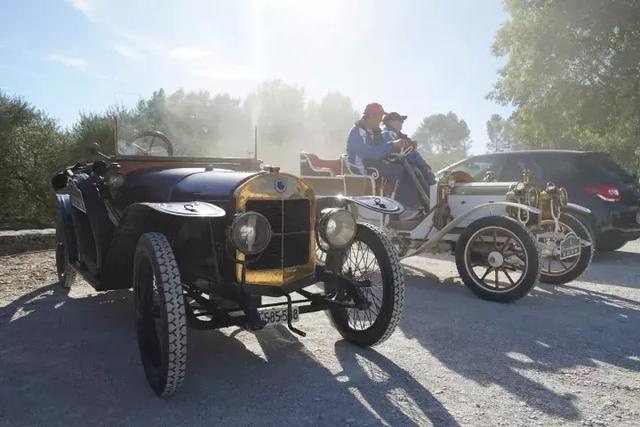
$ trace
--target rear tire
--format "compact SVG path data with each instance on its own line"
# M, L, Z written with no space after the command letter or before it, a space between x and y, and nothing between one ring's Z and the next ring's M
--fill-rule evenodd
M567 270L563 273L559 271L552 274L550 268L545 269L549 262L549 258L543 257L540 278L540 282L551 284L562 284L570 282L579 277L589 266L592 260L594 252L593 244L582 247L578 260L568 261L572 262ZM571 214L563 213L560 218L560 222L571 231L573 231L580 239L590 241L591 236L585 225Z
M66 235L62 218L62 213L59 212L56 224L56 250L55 254L56 260L56 269L59 285L65 289L69 289L74 284L76 277L76 270L71 266L68 255Z
M539 276L540 270L540 258L534 238L530 232L514 219L502 216L488 216L479 219L470 224L461 234L457 242L455 251L456 265L463 282L469 289L481 298L497 302L510 302L523 297L533 288ZM500 280L501 273L504 280Z
M328 310L329 317L338 331L344 339L359 346L371 346L381 343L393 333L399 322L403 309L405 285L404 272L397 253L387 235L378 227L368 224L359 223L354 241L339 258L339 252L329 250L327 254L326 265L331 269L336 269L343 275L350 278L355 282L365 283L359 288L371 305L365 310L332 306ZM349 297L339 291L334 283L325 282L326 293L336 293L336 300L350 302Z
M587 230L591 237L590 240L594 248L594 250L598 250L597 234L593 224L593 220L590 215L587 215L571 211L567 212L577 219Z
M138 241L134 259L134 296L138 341L143 365L148 382L159 397L168 397L175 393L183 383L186 371L187 347L187 329L184 298L180 275L173 251L167 239L162 233L153 232L143 234Z

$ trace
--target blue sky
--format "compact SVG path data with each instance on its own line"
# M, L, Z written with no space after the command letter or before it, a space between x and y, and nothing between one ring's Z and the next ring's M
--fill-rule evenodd
M507 18L499 0L476 1L472 0L371 1L339 0L312 1L294 0L215 1L115 0L7 0L2 7L3 25L0 29L0 91L20 96L59 119L63 126L71 125L81 112L100 112L113 103L131 105L161 87L170 93L178 89L223 92L244 97L262 80L276 78L304 87L308 99L319 99L329 91L338 91L351 97L358 111L369 101L380 101L388 111L396 110L409 116L405 129L412 133L425 115L453 111L468 122L474 143L471 152L485 152L486 133L485 122L494 113L508 115L510 110L485 99L497 77L496 72L504 61L492 56L490 49L497 29Z

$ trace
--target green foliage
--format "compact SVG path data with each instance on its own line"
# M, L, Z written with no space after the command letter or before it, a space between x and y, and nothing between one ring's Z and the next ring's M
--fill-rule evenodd
M458 118L455 113L451 112L445 114L436 114L425 117L412 138L418 142L421 152L427 154L431 153L438 154L463 153L466 157L466 153L471 144L469 137L470 131L465 121Z
M493 49L495 55L508 57L507 63L499 72L499 79L490 97L502 103L515 105L514 121L516 138L530 148L566 148L602 150L611 153L616 160L631 169L640 168L640 56L640 2L633 0L505 0L505 7L512 18L503 25L497 34Z
M0 227L17 226L52 226L56 212L50 179L54 173L71 164L94 160L90 147L97 142L102 153L114 154L116 138L120 141L130 139L142 131L158 130L166 134L175 145L175 155L249 157L253 155L253 126L258 125L260 158L294 173L299 171L299 151L313 151L329 157L335 157L344 150L346 136L357 117L349 98L338 93L329 93L318 103L311 102L305 106L304 90L276 80L262 83L243 101L225 94L212 95L207 92L186 92L181 89L168 96L161 88L146 99L141 99L132 109L112 105L102 114L82 114L69 131L59 129L55 121L18 98L10 98L0 94L0 149L4 156L0 160L0 198L12 202L0 204Z
M0 225L18 227L28 225L40 226L50 224L55 215L54 197L50 185L50 179L54 172L67 163L71 147L70 135L59 130L54 120L34 108L19 98L13 98L0 93L0 169Z
M261 83L257 89L248 96L244 104L245 110L260 130L260 134L268 143L279 144L286 144L299 136L304 128L305 110L304 89L287 84L280 80L274 80Z
M487 147L488 152L498 152L511 151L519 148L514 136L514 125L512 119L504 119L498 114L494 114L486 123L489 140Z
M304 150L313 152L321 157L336 158L338 153L342 153L345 149L345 143L346 137L358 118L358 115L354 109L350 98L339 93L335 92L330 92L321 99L320 103L310 102L307 104L304 142L302 148Z

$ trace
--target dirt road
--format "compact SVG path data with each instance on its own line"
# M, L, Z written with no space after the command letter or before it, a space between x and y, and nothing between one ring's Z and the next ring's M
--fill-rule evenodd
M407 292L405 312L399 330L383 345L366 351L343 342L322 313L305 316L298 326L307 332L307 338L298 338L279 326L254 334L233 328L217 331L190 331L188 376L183 389L171 400L158 400L147 386L137 351L130 291L97 294L82 281L67 295L55 285L51 251L0 258L0 425L226 425L516 425L637 425L640 420L640 244L634 243L613 254L597 255L589 272L581 280L562 286L540 286L518 303L502 305L479 300L460 283L450 258L414 258L407 260Z

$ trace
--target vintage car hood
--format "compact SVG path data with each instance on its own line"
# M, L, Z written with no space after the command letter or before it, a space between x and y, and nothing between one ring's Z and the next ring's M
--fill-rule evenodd
M202 168L174 168L172 169L146 169L133 172L127 175L125 182L122 188L122 192L128 204L138 202L158 202L181 201L191 201L195 200L217 202L223 202L231 199L236 188L251 177L261 172L241 172L219 169L215 169L207 171Z

